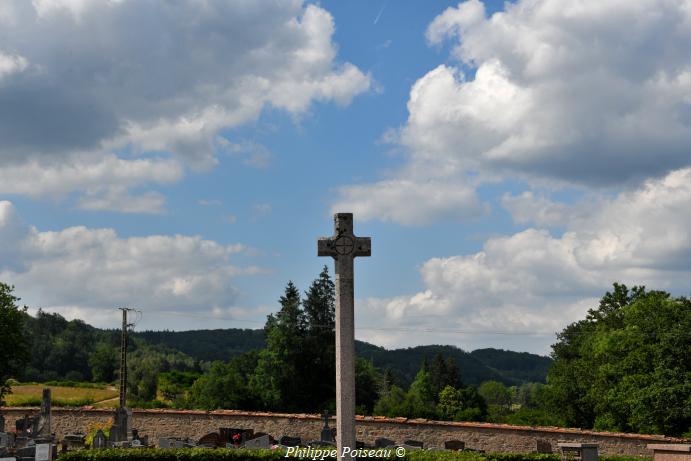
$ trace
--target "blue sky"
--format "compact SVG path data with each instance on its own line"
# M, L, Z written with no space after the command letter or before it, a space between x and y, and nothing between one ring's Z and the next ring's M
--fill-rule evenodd
M331 234L333 211L354 211L356 234L373 237L372 257L356 261L356 337L387 347L450 343L468 350L491 346L546 354L557 330L580 318L615 281L687 294L690 271L691 137L691 4L682 0L596 1L519 0L515 2L376 1L272 2L88 0L12 0L0 7L0 280L11 283L28 306L84 319L98 327L117 327L119 306L133 306L142 311L136 329L260 328L290 279L304 291L329 260L316 257L316 238Z

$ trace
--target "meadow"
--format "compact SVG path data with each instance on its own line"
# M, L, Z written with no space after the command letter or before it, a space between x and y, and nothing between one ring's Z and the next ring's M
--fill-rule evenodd
M118 403L118 392L115 387L108 385L103 385L99 386L91 384L87 387L74 384L68 386L62 385L50 385L34 383L22 383L11 386L12 393L7 395L5 399L8 406L41 406L42 390L47 387L51 389L51 396L52 406L60 407L63 406L81 406L92 405L96 407L117 407Z

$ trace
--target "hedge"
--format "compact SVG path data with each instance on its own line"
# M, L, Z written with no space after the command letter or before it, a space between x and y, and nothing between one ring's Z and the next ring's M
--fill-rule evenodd
M59 456L58 461L277 461L286 460L285 452L281 450L212 449L203 448L187 449L155 449L105 449L72 451ZM559 461L560 457L556 454L512 453L489 453L420 450L407 452L405 458L397 458L394 452L390 458L360 458L372 461ZM619 456L600 456L598 461L652 461L651 457ZM290 457L296 461L313 461L312 456L298 457ZM334 459L326 457L324 461ZM319 456L315 460L322 460Z

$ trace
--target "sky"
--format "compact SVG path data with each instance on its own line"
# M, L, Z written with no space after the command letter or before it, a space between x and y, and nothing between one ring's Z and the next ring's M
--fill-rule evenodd
M111 0L5 0L0 3L0 281L11 284L33 314L39 308L105 328L119 328L121 306L137 309L135 329L261 328L290 279L304 292L326 264L333 275L333 259L317 257L316 239L333 234L333 212L354 212L355 234L372 238L372 257L355 259L356 338L389 348L449 343L469 351L487 346L548 355L556 333L585 314L615 282L689 295L691 289L691 0L518 0L514 2L378 0L341 1Z

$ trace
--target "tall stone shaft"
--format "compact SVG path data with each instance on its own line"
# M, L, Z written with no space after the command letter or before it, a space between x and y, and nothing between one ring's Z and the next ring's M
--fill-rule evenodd
M334 217L335 235L327 238L319 238L318 243L318 256L331 256L335 259L336 313L336 416L337 444L339 459L344 452L344 447L355 450L355 352L354 327L354 256L371 256L371 240L367 237L356 237L353 233L353 213L337 213Z

